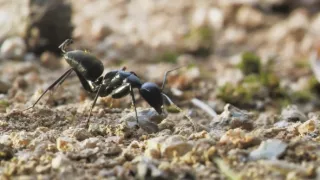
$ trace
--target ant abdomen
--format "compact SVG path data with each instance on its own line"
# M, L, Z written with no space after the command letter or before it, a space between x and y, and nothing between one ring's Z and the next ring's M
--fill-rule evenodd
M94 81L100 77L103 73L104 69L102 62L99 60L94 56L87 52L79 50L75 50L73 51L69 51L64 54L64 57L69 65L74 69L84 76L86 80Z

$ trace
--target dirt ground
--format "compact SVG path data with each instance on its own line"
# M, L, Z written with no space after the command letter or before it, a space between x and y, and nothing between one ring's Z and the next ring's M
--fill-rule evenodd
M319 46L320 28L320 4L316 1L275 0L257 1L243 3L212 1L159 1L139 0L135 1L115 0L109 1L71 0L69 5L72 9L72 36L74 43L67 50L79 49L92 54L101 60L104 66L104 74L112 70L119 70L126 66L126 71L134 71L143 82L154 82L160 86L165 72L176 67L183 67L170 73L164 91L179 108L166 104L164 113L159 115L135 90L140 127L137 125L130 95L119 100L100 96L92 112L89 127L85 125L95 93L86 93L74 71L64 83L47 93L35 107L27 110L47 88L70 67L62 56L62 52L48 46L41 46L41 23L32 25L38 28L40 35L33 29L29 37L0 30L0 179L189 179L291 179L320 179L320 98L320 50ZM0 8L7 10L6 3L1 3ZM62 14L68 12L68 8L60 9ZM49 18L45 22L54 21ZM45 27L53 27L45 23Z

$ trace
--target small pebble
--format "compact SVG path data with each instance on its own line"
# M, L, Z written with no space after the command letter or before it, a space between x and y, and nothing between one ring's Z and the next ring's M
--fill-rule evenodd
M0 80L0 94L6 94L11 87L8 83L5 82Z
M316 120L311 119L307 121L302 124L298 127L298 131L300 134L301 135L302 135L314 132L316 129L318 125L319 127L319 123L318 121L316 125Z
M10 136L11 135L9 135L4 134L0 136L0 144L7 145L5 146L10 146L12 143Z
M274 160L279 158L285 151L287 147L287 144L284 142L280 140L276 139L268 139L268 140L261 142L260 146L256 149L252 151L249 155L250 159L254 160L263 159Z
M24 41L21 37L13 37L6 39L3 43L0 49L0 54L2 58L9 59L18 59L22 60L22 58L26 51L26 45Z
M90 138L86 139L85 140L81 142L81 147L84 149L91 148L95 148L99 142L100 141L99 138L95 137Z
M52 161L51 165L53 169L59 169L63 167L71 165L71 161L64 155L63 154L59 154L54 158L53 157Z
M72 151L73 149L74 148L72 142L74 141L71 138L67 137L59 137L58 139L57 137L56 144L58 150L63 152Z
M300 111L299 110L297 106L293 105L289 106L288 106L282 110L281 115L281 117L282 119L290 122L291 121L295 122L298 121L303 122L307 120L307 118L305 114Z
M8 160L12 158L14 154L13 151L13 149L11 148L12 147L4 144L0 144L0 161L3 160Z
M51 52L45 52L41 54L40 59L41 65L47 68L52 69L59 69L57 68L61 67L61 62L59 58L54 54Z
M147 109L141 110L137 109L138 111L139 126L144 130L149 133L155 133L159 131L158 124L168 115L160 115L152 108ZM133 112L120 119L121 122L126 122L129 128L136 128L137 124L135 113L136 112Z
M229 129L230 128L234 129L236 128L240 128L248 130L251 130L253 127L253 121L254 115L244 110L241 110L236 107L229 104L227 104L226 106L225 104L224 111L219 115L214 117L213 121L210 124L211 127L213 131L217 128Z
M186 140L183 136L177 135L172 135L174 136L169 136L161 146L161 152L165 157L172 158L175 156L181 156L192 150L193 145Z
M81 141L82 141L90 137L91 136L89 132L88 133L87 129L81 128L75 128L73 132L72 133L72 138L73 136L76 140Z
M219 142L223 144L230 144L234 145L238 147L247 147L255 144L257 139L253 136L247 133L242 129L238 128L234 129L232 129L228 130L223 136L222 135Z
M13 147L18 148L23 148L28 146L32 139L32 137L25 131L19 131L21 132L15 133L11 136L12 144L13 142Z

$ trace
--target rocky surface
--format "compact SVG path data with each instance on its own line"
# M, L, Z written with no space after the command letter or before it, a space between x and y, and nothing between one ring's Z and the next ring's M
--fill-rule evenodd
M9 4L4 0L0 4L0 21L3 27L0 31L0 179L228 179L319 179L320 117L320 88L319 84L320 64L319 31L320 17L318 1L274 0L237 2L227 1L191 0L187 1L113 0L80 0L56 1L47 8L40 6L52 1L45 1L33 10L45 16L30 24L19 23L22 16L28 16L28 6L19 6L19 3L39 3L40 1L25 1ZM69 49L80 49L96 55L104 64L105 72L126 67L128 71L133 71L144 81L150 81L161 85L164 71L182 66L168 76L165 92L178 107L166 105L166 113L159 115L136 93L140 129L138 128L130 97L115 100L108 97L99 98L93 109L89 128L84 127L94 95L84 91L74 73L62 84L46 95L33 109L22 111L33 104L45 89L70 67L61 56L56 55L60 43L71 36L71 23L74 27L72 37L75 42ZM43 46L36 52L29 44L40 42L37 35L50 36L51 45ZM24 34L29 32L27 27L39 29L31 31L34 39L26 40ZM20 13L13 14L12 7L21 7ZM60 24L64 33L52 32ZM65 12L56 14L57 9Z

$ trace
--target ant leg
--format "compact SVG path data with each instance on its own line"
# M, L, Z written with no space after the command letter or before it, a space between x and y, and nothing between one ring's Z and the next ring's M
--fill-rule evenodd
M62 80L58 83L58 87L61 85L72 72L71 70L66 76L65 75L63 79L62 77Z
M101 88L105 86L101 85L100 85L98 89L92 104L90 109L88 117L86 121L86 127L88 128L89 123L93 107L94 107L99 96L100 92L103 88Z
M77 71L75 70L76 73L82 85L85 90L92 93L96 92L95 88L97 88L91 85L93 84L89 84L87 80L83 77L83 75Z
M55 89L59 88L61 85L72 72L71 70L69 73L64 76L58 84L56 88Z
M50 92L50 96L49 94L50 98L52 96L54 92L52 92L61 86L61 85L72 72L71 70L70 72L66 74L56 86L58 87L56 87L54 86Z
M67 76L71 73L73 69L72 68L67 71L53 83L43 92L33 105L29 107L22 111L25 111L30 109L34 107L47 92L51 90L60 82L60 84L64 81Z
M113 92L112 97L113 98L115 99L124 97L124 96L128 95L129 91L132 98L132 102L134 106L136 119L138 126L139 124L138 117L136 107L136 103L134 95L133 89L131 85L132 84L127 83L125 84L124 84L119 87Z
M130 86L130 92L132 99L133 105L134 105L136 120L137 120L137 124L139 125L138 116L136 108L136 103L133 90L132 86Z

